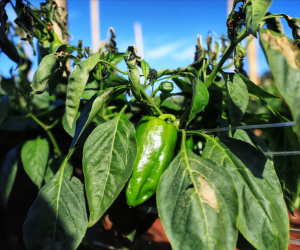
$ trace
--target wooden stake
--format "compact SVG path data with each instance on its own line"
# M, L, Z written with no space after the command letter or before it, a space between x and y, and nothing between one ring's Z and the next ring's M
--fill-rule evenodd
M258 69L257 50L257 42L255 38L250 42L250 43L248 47L248 51L247 55L248 61L249 79L253 82L258 85L260 84L260 79L258 75Z
M100 24L99 13L99 1L97 0L90 0L90 8L91 24L91 28L92 46L92 50L95 52L99 50L100 44L100 27L99 22Z

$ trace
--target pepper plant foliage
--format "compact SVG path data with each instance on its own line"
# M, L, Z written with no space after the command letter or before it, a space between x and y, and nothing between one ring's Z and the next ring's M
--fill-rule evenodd
M0 50L18 65L17 69L12 71L10 77L1 77L0 101L1 165L0 171L1 223L1 241L10 246L5 240L11 234L22 235L26 249L77 249L83 241L88 246L105 216L110 219L119 238L118 245L131 248L155 218L159 217L173 249L233 249L237 246L259 249L287 249L289 241L289 225L287 209L293 214L295 202L300 192L300 156L265 156L265 151L299 151L300 119L299 107L300 89L299 43L300 35L299 19L282 14L267 13L272 0L235 0L232 10L227 20L227 38L223 36L220 44L208 35L206 47L198 36L194 61L190 65L176 69L154 69L145 60L141 60L135 47L130 45L126 52L120 53L117 48L115 31L111 28L104 46L94 52L79 41L76 46L60 42L52 24L57 23L63 35L70 35L64 28L64 15L60 15L54 1L48 0L37 8L24 0L1 0L0 5L1 20L0 35ZM144 203L135 207L129 207L126 203L124 190L132 173L139 143L136 139L136 126L144 115L157 116L170 113L177 118L178 135L175 156L163 174L156 177L159 181L156 194ZM249 80L243 68L243 60L247 52L240 42L258 37L281 97L290 109L286 117L272 106L272 100L278 98ZM292 120L296 122L295 130L291 127L265 129L261 137L248 130L212 131L208 129L250 125L287 122ZM28 80L31 62L24 53L24 42L20 42L20 37L38 50L39 66L32 81ZM7 22L6 5L11 4L18 16L14 25ZM292 31L293 38L288 38L281 28L280 18L287 22ZM158 215L146 213L147 207L157 207ZM127 71L123 72L116 66L123 61L127 64ZM259 114L249 108L250 103L264 112ZM232 73L225 70L231 63L236 67ZM169 88L162 93L161 81ZM37 47L33 43L33 37L37 39ZM71 70L66 66L71 62Z

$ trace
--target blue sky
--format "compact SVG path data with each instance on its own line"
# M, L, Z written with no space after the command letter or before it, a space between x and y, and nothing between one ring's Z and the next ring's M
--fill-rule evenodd
M148 0L136 0L132 1L122 0L100 0L100 39L104 40L110 26L115 29L117 45L120 52L124 52L129 45L135 45L134 26L137 22L141 24L143 37L144 57L151 67L156 69L184 67L192 63L194 55L197 34L202 34L204 43L206 35L210 32L217 38L226 33L227 4L227 0L195 0L191 1L177 0L172 1ZM90 5L89 0L68 0L69 24L69 30L73 38L70 43L77 46L78 40L82 39L85 46L91 46L90 15ZM283 13L295 17L300 17L300 0L273 0L270 10L273 13ZM8 60L6 56L2 53L0 56L0 74L7 75L10 68L17 66ZM269 69L268 68L262 51L258 50L259 61L258 62L260 75ZM11 8L7 8L9 17L12 21L15 17ZM284 20L283 20L284 27L288 36L292 36ZM36 58L33 58L35 69L37 65ZM41 1L29 1L36 5ZM29 48L29 54L33 54Z

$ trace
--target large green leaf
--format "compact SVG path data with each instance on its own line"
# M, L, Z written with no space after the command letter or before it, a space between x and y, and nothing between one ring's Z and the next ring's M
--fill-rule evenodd
M239 125L246 110L247 106L249 102L249 96L246 84L244 82L241 77L237 74L233 73L223 73L225 79L227 90L228 103L229 113L231 124L232 126L236 126Z
M23 146L21 152L21 157L24 168L25 171L32 181L36 184L38 188L42 188L41 187L45 173L49 155L49 145L47 140L46 139L42 139L39 137L36 139L32 140L28 140Z
M238 232L236 226L238 211L238 200L237 191L232 178L228 172L224 169L215 164L211 161L203 158L195 154L191 151L182 149L166 170L162 176L157 191L157 205L159 214L165 231L172 246L172 249L204 249L235 249Z
M287 207L292 214L294 213L295 204L296 200L299 196L300 192L300 155L276 155L273 157L274 165L275 169L282 187L283 192ZM287 152L300 151L300 145L299 140L297 136L292 127L281 127L277 128L269 128L265 130L268 137L270 143L270 147L271 151L276 152ZM289 120L279 114L276 110L272 108L273 113L274 117L270 122L278 123L279 122L288 122Z
M88 223L86 207L84 195L83 184L75 177L71 177L70 167L67 163L69 157L66 157L56 175L46 184L41 188L35 201L29 210L28 215L24 224L23 227L24 242L27 249L54 249L75 250L82 240L86 232Z
M252 35L256 36L256 34L259 24L260 23L267 12L272 2L272 0L248 0L247 3L245 12L246 16L245 21L245 25L247 29Z
M0 191L1 203L5 209L7 207L7 203L15 180L18 168L17 148L12 148L5 156L1 164L0 173Z
M292 113L294 120L296 123L298 137L300 134L300 101L299 103L300 95L300 63L299 65L300 50L294 40L289 39L285 36L270 30L264 29L260 29L260 42L262 46L269 65L271 71L274 77L275 82L281 94L285 101L288 105Z
M117 117L96 127L85 142L83 150L83 169L85 181L85 187L90 212L89 227L95 224L118 196L130 176L136 155L136 143L134 126L130 123L126 117L120 113Z
M92 71L98 62L100 56L99 53L96 53L91 56L77 64L71 73L68 79L67 95L66 102L66 116L69 127L71 128L79 108L80 100L84 92L85 86L88 80L90 71Z
M203 135L206 140L206 145L203 151L203 157L210 159L228 170L235 181L239 197L239 214L237 226L242 235L257 249L287 249L289 241L289 220L280 184L272 164L263 154L248 143L230 138L226 138L221 140L217 138L213 138L207 135Z

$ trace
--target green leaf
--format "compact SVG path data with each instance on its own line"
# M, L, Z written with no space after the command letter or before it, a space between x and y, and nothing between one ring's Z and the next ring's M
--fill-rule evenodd
M36 107L36 108L41 110L42 109L48 109L50 106L55 100L55 96L51 96L50 98L48 91L46 91L42 93L37 95L34 95L32 99L31 100L31 105Z
M191 74L186 75L189 79L192 85L193 90L193 94L190 112L186 126L194 119L197 114L204 110L204 109L207 105L209 101L209 93L206 86L204 84L199 78L197 73L195 69L191 67L186 68L188 69L188 70Z
M8 95L2 95L4 96L0 96L0 124L4 123L2 122L7 118L9 111L9 99Z
M14 94L16 90L15 81L15 77L13 76L9 78L5 78L2 74L0 81L1 87L1 93L9 95L9 96L14 95Z
M299 165L300 159L300 155L279 155L279 156L273 156L274 166L277 174L282 188L286 204L291 214L294 214L295 204L296 200L299 196L300 192L300 170ZM300 144L297 136L292 127L282 127L278 128L269 128L265 130L268 137L268 141L270 142L270 147L271 151L276 152L287 152L300 151ZM273 120L268 121L273 123L284 122L288 122L289 120L279 114L280 113L273 108L272 109L274 115Z
M255 36L259 25L263 18L267 12L272 2L272 0L248 0L246 5L245 14L246 16L245 21L245 25L249 33Z
M109 58L108 62L112 64L112 65L116 65L122 61L124 60L124 56L128 55L126 54L128 53L116 53L118 54L114 54Z
M239 130L236 130L233 137L232 138L246 142L255 147L254 143L252 141L246 131L241 129L237 129Z
M145 78L145 83L147 80L147 78L150 71L150 67L149 65L146 61L142 60L141 63L141 69L143 74Z
M109 78L105 79L105 83L107 87L112 87L122 85L129 85L129 81L123 77L118 75L110 74Z
M74 137L76 126L77 119L79 118L81 113L79 112L78 111L74 120L71 129L69 126L67 122L66 113L63 114L62 120L62 124L65 131L72 137Z
M288 105L291 111L293 118L296 123L297 133L299 137L300 134L300 104L299 100L300 96L300 65L299 67L300 50L295 43L295 41L290 39L285 36L267 29L260 29L260 41L276 84L283 98Z
M184 68L181 67L175 70L166 69L162 69L157 72L159 77L163 76L164 75L169 75L176 76L187 77L191 83L192 87L193 96L192 99L191 107L186 126L194 119L197 114L204 110L204 109L207 105L209 101L209 93L206 87L203 82L199 79L197 72L193 67L190 67Z
M3 52L13 61L19 65L21 62L21 58L19 54L17 49L11 41L7 38L5 33L0 32L0 44L1 52Z
M191 84L179 78L176 77L172 78L172 79L177 86L184 92L192 93L192 88Z
M57 158L53 158L49 159L47 167L44 178L45 183L48 183L57 172L59 169L61 165L65 159L66 156L62 155ZM68 166L68 167L72 167L69 163Z
M52 53L55 53L63 51L63 52L71 54L69 53L71 53L75 51L78 51L78 48L74 46L70 45L67 43L64 43L60 44L55 44L53 48Z
M235 249L238 233L236 226L238 211L238 200L237 191L232 178L227 171L215 164L211 161L198 156L190 150L186 151L182 149L163 174L160 181L157 191L157 204L159 215L165 231L172 246L172 249Z
M140 87L141 89L140 82L140 74L138 68L133 64L129 62L126 62L128 69L129 73L128 75L131 88L133 94L139 101L141 98L141 94Z
M85 87L83 95L82 94L82 99L88 100L92 98L99 90L100 89L99 85L99 81L92 76L92 74L91 73L88 81Z
M26 220L23 226L23 237L25 245L27 249L54 249L75 250L81 242L86 232L88 222L83 186L79 179L75 177L71 178L71 174L69 170L69 165L67 164L68 158L66 157L56 175L46 184L41 188L35 201L29 210Z
M238 74L232 73L222 73L224 77L226 84L227 89L228 103L229 113L231 124L232 126L236 126L239 125L246 110L249 100L249 96L247 88L243 80Z
M47 88L51 89L51 93L52 92L58 83L61 77L60 72L59 65L59 61L56 55L50 54L51 55L46 55L42 60L36 72L35 72L31 86L33 90L30 94L39 94L44 92Z
M282 14L271 14L267 15L268 19L266 19L267 27L267 28L276 32L284 35L283 27L279 18L284 18L287 22L289 27L291 28L292 32L293 39L296 40L300 39L300 23L299 25L300 18L293 18L287 15L280 13ZM271 16L271 20L270 18Z
M99 53L96 53L91 56L77 64L71 73L68 79L67 95L66 100L66 116L69 127L71 128L79 108L80 100L83 94L85 86L88 80L90 71L92 71L98 62L99 58Z
M7 203L14 184L17 173L18 167L17 148L12 148L4 157L1 165L0 182L0 191L1 203L6 210L7 207Z
M23 146L21 152L21 157L24 168L25 171L30 178L37 186L40 190L42 184L45 173L49 155L49 145L47 140L45 139L41 139L39 136L37 139L33 140L28 140Z
M136 143L134 126L130 123L126 117L120 113L117 117L96 127L85 142L83 150L83 169L85 181L85 188L90 212L89 227L93 226L101 217L117 197L125 185L130 176L136 155Z
M280 98L264 90L254 83L248 78L243 75L244 74L238 73L238 74L242 80L243 80L247 87L248 91L248 93L253 95L259 98L266 98L264 99L273 98Z
M113 89L108 89L105 91L101 91L99 92L99 96L95 95L88 102L85 106L81 113L81 114L76 123L76 127L74 136L70 146L70 150L73 148L86 128L100 111L102 109L103 105L108 99L111 95L113 91Z
M216 163L227 169L235 181L238 192L239 200L239 214L237 227L244 237L257 249L287 249L289 242L289 221L287 211L283 197L281 187L271 161L266 158L263 154L248 143L230 138L226 138L221 140L203 134L206 140L206 145L203 151L203 157L213 160Z

